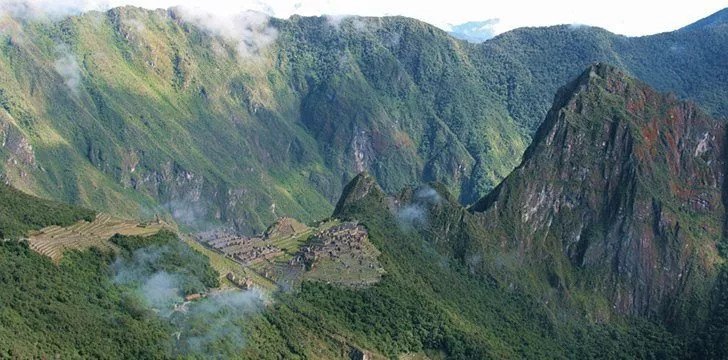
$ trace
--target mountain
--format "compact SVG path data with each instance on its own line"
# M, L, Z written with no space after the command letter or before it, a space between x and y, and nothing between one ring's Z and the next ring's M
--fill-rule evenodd
M724 118L728 116L728 108L723 100L727 94L725 88L717 85L710 79L728 77L728 71L722 58L726 50L728 33L724 27L705 28L694 31L677 31L641 37L628 37L617 35L596 27L563 25L541 28L523 28L504 33L482 44L478 52L482 57L481 62L490 69L487 73L492 82L500 82L497 90L515 121L535 132L549 109L553 95L560 86L579 75L584 68L595 62L602 62L615 65L660 91L671 91L681 98L694 100L711 115Z
M728 22L728 8L719 11L709 16L694 23L684 27L679 30L681 31L688 31L697 30L714 27L725 27Z
M113 250L69 251L57 265L19 241L0 242L4 311L0 334L19 334L0 338L0 356L59 356L104 357L113 352L121 357L324 358L397 358L404 356L436 359L511 358L721 358L727 331L724 321L728 290L723 255L725 143L725 123L709 116L692 102L661 93L612 66L595 63L562 88L519 165L501 184L471 207L463 207L445 184L435 182L389 195L370 173L360 173L345 186L330 221L360 223L383 271L368 285L351 286L304 274L299 284L274 292L259 284L245 290L221 289L212 263L230 259L208 247L182 242L166 231L148 237L115 235ZM323 243L320 232L283 218L266 233L287 240L291 231L310 236L303 245L286 240L286 251L268 260L269 270L255 272L253 283L276 282L274 272L292 272L292 247ZM306 274L320 270L314 263L298 266ZM68 336L55 336L57 327L71 329ZM84 326L106 336L91 337ZM37 315L20 317L21 312Z
M472 203L492 189L517 165L525 148L547 111L554 91L596 60L615 64L660 90L674 90L678 96L695 100L712 115L728 115L728 94L720 79L727 77L725 28L714 27L635 38L621 37L597 28L565 26L514 30L477 45L459 41L432 26L407 18L361 18L293 17L287 20L269 19L254 13L242 14L234 24L219 23L179 9L149 11L126 6L102 13L92 12L55 21L43 21L20 15L1 15L0 128L4 140L1 148L3 180L26 192L127 217L150 217L161 212L192 229L226 226L247 233L260 231L279 215L291 215L306 222L328 216L347 180L364 169L374 175L388 193L412 183L440 181L463 203Z
M657 346L666 353L633 353L619 346L603 347L615 353L591 353L593 344L585 344L579 357L725 358L727 299L725 256L725 200L726 123L710 116L691 101L680 100L673 93L661 93L613 66L600 63L588 67L582 74L559 90L550 109L518 167L494 190L466 210L440 183L417 189L406 189L395 197L371 196L372 181L367 175L355 180L339 205L339 216L347 217L347 210L365 220L364 212L386 208L397 221L397 228L419 234L427 250L442 256L448 268L457 268L461 276L476 280L496 293L520 294L528 297L531 310L544 311L564 343L590 325L623 325L631 331L655 329L671 334L666 342ZM643 344L645 333L633 333L635 343ZM569 358L570 345L563 346ZM381 228L363 220L370 228ZM650 346L638 345L643 351Z
M491 19L484 21L474 21L452 26L452 29L448 33L452 36L458 39L465 40L472 43L481 43L495 36L494 26L499 23L499 19Z
M471 183L475 173L493 183L510 170L526 145L516 123L503 114L481 111L481 105L493 102L459 44L439 30L413 20L350 18L337 25L327 18L293 18L287 21L263 18L249 13L239 21L252 25L251 33L228 35L179 10L153 12L125 6L105 13L93 12L55 22L39 22L24 18L3 17L2 91L5 177L12 185L32 193L130 216L167 212L191 228L229 225L243 231L261 230L278 215L293 215L307 221L327 216L347 180L365 168L377 175L391 192L421 178L442 180L457 189ZM261 43L239 42L240 36L251 36ZM414 48L427 56L415 56Z
M691 102L679 101L673 94L662 94L608 65L596 64L558 92L552 107L525 154L522 163L493 191L471 207L491 231L491 241L498 241L503 250L519 253L519 261L542 265L548 268L548 279L554 288L565 294L597 290L607 295L609 308L616 312L680 322L703 317L718 267L723 261L718 250L726 217L724 205L725 151L725 123L711 118Z
M304 281L296 291L261 295L261 288L243 291L227 288L219 289L206 258L165 231L149 237L113 237L117 252L93 250L67 252L59 264L29 249L25 242L0 241L0 286L3 296L0 348L1 357L206 358L276 359L280 358L375 359L407 357L439 359L580 357L600 357L607 348L610 356L676 358L683 348L683 341L657 324L636 317L614 322L585 322L579 313L563 307L556 313L531 292L477 277L456 258L438 251L438 245L420 234L428 231L423 222L406 223L406 209L443 209L452 214L470 214L440 185L418 189L407 189L397 196L387 196L372 177L363 173L347 185L335 217L343 219L358 219L367 227L370 241L381 251L380 260L387 274L371 286L354 288L315 280ZM194 300L183 301L184 294L195 295ZM431 224L445 224L432 217Z

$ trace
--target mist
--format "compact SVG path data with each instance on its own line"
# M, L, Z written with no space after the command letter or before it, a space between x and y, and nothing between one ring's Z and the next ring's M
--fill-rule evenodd
M408 231L420 229L426 227L428 224L428 219L427 215L431 207L441 202L442 200L441 196L433 189L428 186L424 186L416 190L410 203L404 205L396 211L396 215L399 225L402 230Z
M199 230L207 230L210 226L209 222L204 219L208 219L208 210L204 205L197 201L172 200L164 204L163 208L168 211L177 222L183 225Z
M269 7L263 6L257 2L235 6L235 10L225 11L225 7L212 7L205 8L198 5L175 5L186 2L158 2L160 7L172 7L181 16L182 20L198 27L214 36L219 36L235 44L240 59L258 59L260 54L277 39L278 33L277 29L269 24L272 11ZM115 6L119 6L125 3L134 4L134 1L69 0L60 1L44 0L0 0L0 15L7 14L14 18L32 21L55 21L71 15L77 15L92 10L105 11ZM73 78L73 68L78 65L69 57L61 57L57 64L58 72L62 74L71 88L75 88L74 84L78 84L77 78ZM142 31L144 26L140 23L135 24L128 24L138 31ZM147 8L153 8L150 3L137 3ZM247 8L257 10L242 10Z
M240 13L228 15L222 15L201 11L197 8L181 7L174 9L179 12L183 20L192 24L210 33L215 36L219 36L235 43L238 54L241 59L258 59L261 54L265 49L276 41L278 34L277 29L270 25L270 16L260 12L252 11L247 11Z
M0 0L0 15L6 14L15 18L30 21L42 21L57 20L70 15L76 15L88 9L90 2L81 0L51 1L53 0L20 1L16 0Z
M219 356L224 357L221 353L239 352L245 346L244 331L245 321L249 316L263 310L265 295L257 289L243 291L236 289L207 291L198 301L184 301L183 294L190 286L205 289L204 285L188 269L154 270L163 256L177 256L179 249L155 245L136 250L129 256L119 256L112 265L114 283L121 285L126 289L127 296L131 296L137 299L170 327L170 347L173 356L182 355L201 356L207 358Z
M211 294L207 297L199 301L187 304L184 310L173 313L170 317L170 322L176 330L174 341L177 354L191 354L211 356L215 353L220 351L219 347L222 346L226 352L238 352L244 348L245 344L244 331L245 321L249 316L262 310L264 306L264 295L257 289L244 291L236 290L229 290Z
M77 61L69 49L66 45L58 45L56 48L56 59L54 62L54 68L58 74L62 77L65 84L74 96L78 96L80 92L80 87L82 83L81 72Z

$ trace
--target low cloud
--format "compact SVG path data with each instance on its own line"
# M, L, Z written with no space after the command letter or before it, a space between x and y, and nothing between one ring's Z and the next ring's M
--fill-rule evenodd
M428 225L428 219L427 215L431 207L441 202L442 200L441 196L433 189L427 186L423 186L416 191L411 202L401 207L397 210L396 214L400 228L407 231L423 228Z
M67 46L63 45L56 46L56 59L54 63L54 68L59 75L63 78L65 84L69 89L73 95L78 96L80 92L80 87L82 83L81 71L77 61Z
M422 205L418 204L410 204L398 209L397 214L397 218L399 222L401 228L405 230L410 230L418 228L423 226L427 224L426 209Z
M71 15L76 15L89 8L89 1L77 0L54 1L50 0L18 1L19 0L0 0L0 15L5 14L13 17L19 19L36 21L51 20L56 20Z
M425 186L418 189L415 193L414 197L417 202L425 203L431 205L439 204L442 200L441 196L433 189L427 186Z
M483 21L469 22L452 26L450 32L454 37L474 43L481 43L493 37L497 34L496 28L500 23L500 19L496 18Z
M204 205L197 201L172 200L172 201L165 203L163 207L165 209L171 214L175 221L183 225L199 230L206 230L210 225L207 220L208 218L208 210Z
M275 42L279 33L276 28L270 25L270 17L264 13L253 11L248 11L232 15L224 15L208 13L200 10L199 8L178 7L177 9L183 20L200 28L207 31L213 35L222 37L235 43L240 57L244 59L249 59L258 57L263 50Z
M167 246L151 246L146 248L135 250L130 257L120 257L111 265L115 275L113 279L115 283L133 287L145 305L156 310L170 311L173 304L182 300L180 292L182 281L179 275L165 271L152 271L160 258L175 251Z
M263 307L263 294L257 289L245 291L231 290L214 293L199 301L188 304L186 310L174 313L170 320L177 331L175 339L175 353L186 355L204 355L208 356L216 351L221 343L225 344L226 351L236 353L243 349L245 342L243 330L244 322L249 315L260 311Z
M350 17L349 15L325 15L325 18L328 24L338 30L339 30L343 21Z
M142 304L155 312L161 319L169 324L172 330L170 347L173 356L200 356L207 358L220 355L221 349L228 354L238 353L244 346L244 323L249 315L264 309L264 295L257 289L242 291L235 289L210 291L197 301L185 302L182 296L184 287L195 281L195 275L186 269L172 270L153 270L163 256L170 256L181 250L176 247L154 245L134 251L131 256L119 257L112 265L115 283L125 286L129 295L140 299ZM195 286L204 288L201 282Z

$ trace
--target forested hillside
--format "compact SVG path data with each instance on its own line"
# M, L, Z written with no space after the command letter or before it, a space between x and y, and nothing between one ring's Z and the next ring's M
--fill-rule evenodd
M618 36L597 28L565 26L514 30L477 45L458 40L431 26L408 18L361 18L293 17L287 20L269 19L254 13L243 14L230 27L178 9L152 11L126 7L49 21L14 13L0 17L0 130L3 179L26 192L131 217L150 217L157 213L167 214L192 229L227 225L248 233L265 228L277 215L293 215L305 221L326 217L347 180L364 169L375 175L386 191L393 192L408 184L440 180L462 202L470 204L488 192L517 165L536 128L545 115L556 89L596 60L618 65L660 90L674 90L680 97L693 98L715 116L728 115L726 87L726 27L719 16L707 26L696 26L670 33L637 38Z

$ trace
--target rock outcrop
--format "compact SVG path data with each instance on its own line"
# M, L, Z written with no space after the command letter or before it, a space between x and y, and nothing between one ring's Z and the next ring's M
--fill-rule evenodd
M517 254L521 263L548 264L550 285L568 295L571 289L581 288L605 294L612 309L619 313L672 319L676 316L689 316L702 306L720 258L716 247L721 239L725 215L723 196L725 169L725 124L709 117L694 104L678 100L674 95L659 93L611 66L596 63L557 93L554 104L526 152L521 164L494 190L471 207L487 228L493 229L491 236L501 248Z

